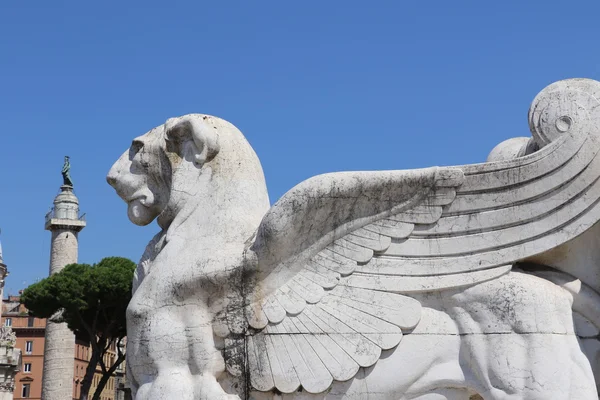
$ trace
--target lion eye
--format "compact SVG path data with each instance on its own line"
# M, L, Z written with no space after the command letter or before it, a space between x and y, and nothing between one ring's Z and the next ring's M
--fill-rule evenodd
M132 143L131 149L132 149L134 153L138 153L144 146L144 143L138 140L134 140Z
M130 149L129 150L129 160L133 160L136 155L143 149L144 145L144 143L138 140L134 140L131 145Z

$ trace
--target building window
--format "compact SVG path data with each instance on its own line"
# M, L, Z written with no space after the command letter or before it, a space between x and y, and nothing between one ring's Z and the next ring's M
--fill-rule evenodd
M12 326L12 319L10 318L6 318L5 321L5 326L10 327Z
M26 354L30 354L32 353L33 345L33 341L27 341L26 344Z
M30 373L31 371L31 363L25 363L24 366L24 372L26 373Z
M25 398L29 398L30 396L30 384L23 384L22 388L21 397Z
M28 317L28 327L34 327L34 317Z

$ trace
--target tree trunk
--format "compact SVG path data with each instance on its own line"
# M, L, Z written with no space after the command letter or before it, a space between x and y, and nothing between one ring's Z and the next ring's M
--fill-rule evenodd
M92 354L87 367L85 375L83 380L79 400L88 400L89 396L89 392L92 384L99 358L99 353L92 348Z
M99 383L93 396L92 400L100 400L100 396L106 384L115 371L118 366L124 361L124 355L121 357L121 353L114 364L105 372L104 372L102 377Z

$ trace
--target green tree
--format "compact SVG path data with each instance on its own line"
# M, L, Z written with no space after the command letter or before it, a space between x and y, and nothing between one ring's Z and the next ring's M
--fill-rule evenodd
M49 318L53 321L67 323L69 328L77 335L90 340L92 352L82 385L80 400L87 400L94 375L99 364L102 376L92 400L98 400L104 387L116 369L125 359L120 346L122 340L126 335L126 308L131 298L132 282L135 265L131 260L119 257L108 257L93 265L85 264L69 264L61 271L28 287L21 296L21 301L33 316L40 318ZM117 350L117 358L114 364L107 366L103 357L114 343Z

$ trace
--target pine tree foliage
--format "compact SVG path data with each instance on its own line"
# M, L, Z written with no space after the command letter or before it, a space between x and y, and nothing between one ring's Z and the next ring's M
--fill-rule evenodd
M102 377L92 399L97 400L109 379L125 358L120 345L126 334L126 309L131 297L133 274L136 266L131 260L119 257L106 257L96 264L69 264L61 271L28 287L21 296L21 301L33 316L40 318L46 318L56 322L65 322L76 335L89 340L92 348L90 360L82 385L80 400L87 400L92 381L97 367L100 366ZM104 357L113 344L117 349L117 357L114 364L107 366Z

